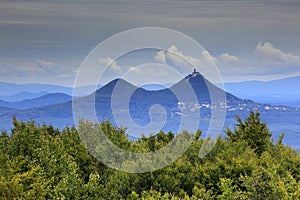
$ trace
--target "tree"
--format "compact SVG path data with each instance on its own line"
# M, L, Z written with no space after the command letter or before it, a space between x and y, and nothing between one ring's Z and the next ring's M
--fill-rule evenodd
M253 112L243 121L237 116L238 123L233 131L227 130L227 138L218 137L213 150L204 158L197 157L205 139L201 137L201 130L194 135L186 132L177 134L160 132L150 137L142 137L136 140L129 140L124 130L116 128L109 122L104 122L100 124L92 124L86 121L80 124L88 130L86 134L102 129L107 137L119 147L126 150L143 153L159 149L177 138L190 137L195 138L184 155L169 165L157 171L137 174L123 172L109 168L94 158L86 149L75 128L66 128L60 131L48 125L39 126L32 122L19 122L15 119L11 135L5 132L0 135L0 199L133 199L162 199L175 200L184 199L188 200L207 199L300 199L300 157L298 152L289 147L282 144L282 136L275 146L270 140L271 135L265 123L260 122L259 114ZM94 145L92 141L86 145ZM139 168L139 164L132 166Z
M236 116L238 123L234 129L234 131L231 131L228 127L225 132L227 135L230 141L235 142L242 140L246 141L251 148L255 149L255 152L259 155L260 155L265 151L268 146L272 144L270 139L272 135L268 127L267 128L267 124L260 121L260 116L259 112L253 113L255 112L251 111L249 116L247 116L243 123L242 119L238 116Z

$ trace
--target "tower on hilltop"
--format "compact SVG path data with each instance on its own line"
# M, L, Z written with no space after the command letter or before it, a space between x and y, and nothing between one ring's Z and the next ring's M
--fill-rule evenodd
M195 69L194 69L192 73L187 76L186 79L189 80L190 78L195 77L201 74Z

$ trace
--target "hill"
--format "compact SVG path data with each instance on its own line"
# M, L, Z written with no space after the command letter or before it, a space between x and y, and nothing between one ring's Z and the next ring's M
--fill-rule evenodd
M64 102L71 101L72 99L72 97L68 95L61 93L50 93L52 94L48 94L32 99L28 99L20 101L14 102L8 102L0 100L0 106L10 108L19 109L19 110L32 108L36 107L40 107L50 105L56 104Z
M65 87L56 85L44 84L34 84L36 83L28 84L16 84L10 83L0 82L0 96L6 96L4 97L11 96L24 92L29 93L37 93L41 92L54 93L64 93L70 95L72 94L73 89L69 87Z
M115 125L126 127L133 122L142 127L130 130L128 130L131 135L134 132L148 134L147 130L151 130L151 126L147 127L151 121L157 123L157 128L163 122L161 130L167 131L171 130L175 132L179 129L181 117L188 111L191 115L191 110L199 111L200 118L198 126L205 134L208 128L211 115L211 109L215 106L211 104L211 98L208 88L215 94L226 94L226 104L224 104L222 109L226 109L226 117L225 126L233 126L235 122L235 115L239 115L243 118L248 114L250 110L258 110L261 114L261 118L269 124L273 134L277 137L283 132L287 133L284 142L296 148L299 148L300 120L300 109L284 106L274 106L267 104L262 104L239 98L218 88L208 81L201 74L197 73L188 76L169 88L155 91L148 91L142 88L139 88L121 79L116 79L99 89L94 93L90 95L78 98L80 101L84 102L80 107L83 114L87 114L88 106L94 106L90 103L95 99L95 105L98 121L109 120ZM72 101L22 110L8 110L2 117L3 121L0 122L0 129L11 129L11 123L7 123L14 114L20 120L34 120L39 123L47 122L59 128L74 124L72 112ZM189 96L185 86L189 83L197 97L196 102ZM151 110L157 113L152 117L148 115ZM114 96L113 107L111 102L113 94ZM178 99L178 95L183 97L183 100ZM172 92L177 91L177 96ZM128 94L133 94L127 99ZM74 118L80 119L81 115ZM158 103L161 107L155 107ZM187 129L190 124L186 124ZM154 132L160 130L152 130Z
M39 84L35 83L27 84L19 84L0 82L0 99L4 100L5 101L20 101L26 99L31 99L31 95L33 98L38 97L40 93L44 93L43 96L47 93L63 93L71 96L73 92L73 87L66 87L57 85L47 84ZM89 90L94 89L94 86L83 86L78 88L78 94L81 96L88 95L87 91L91 91ZM102 86L98 84L97 89L101 87ZM20 99L15 99L18 98Z
M240 97L254 100L258 102L265 103L270 103L274 105L284 105L295 106L300 107L300 90L299 86L300 80L300 76L294 77L264 82L262 81L252 81L232 83L226 83L225 86L226 90Z
M28 99L32 99L40 97L45 95L49 93L43 91L41 92L34 93L28 92L22 92L9 96L0 96L0 100L10 102L15 102L24 100Z

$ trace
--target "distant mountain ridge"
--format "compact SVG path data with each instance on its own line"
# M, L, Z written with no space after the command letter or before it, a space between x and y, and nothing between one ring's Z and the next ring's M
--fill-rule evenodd
M8 102L0 100L0 106L10 108L23 110L21 109L27 109L36 107L40 107L50 105L66 102L72 100L72 97L63 93L51 93L32 99L28 99L20 101L14 102Z
M33 93L45 92L50 93L64 93L70 95L72 94L73 89L69 87L60 86L56 85L44 84L37 84L33 83L29 84L20 84L8 83L0 82L0 96L9 96L16 95L16 94L24 92Z
M249 99L257 101L263 103L268 103L285 105L296 106L300 106L300 87L298 87L300 80L300 75L295 77L287 78L265 82L261 81L232 82L224 83L226 91L239 97L245 99ZM0 100L13 102L20 101L27 99L33 99L44 95L48 93L64 93L71 96L73 92L73 88L55 85L45 84L20 84L8 83L0 82ZM165 87L157 85L150 85L146 86L141 87L150 90L158 90L165 89ZM95 87L91 86L86 86L81 88L82 97L83 96L88 94L83 91L87 91L87 88L92 89ZM102 87L100 84L97 88L98 89Z
M41 93L63 93L72 96L73 92L73 87L68 87L56 85L46 84L39 84L35 83L25 84L19 84L0 82L0 99L2 100L9 101L18 101L26 99L32 99L31 97L27 98L23 96L30 95L34 96L33 98L39 97L38 94ZM88 95L88 91L94 90L95 86L82 86L77 89L77 93L81 95L81 96ZM18 99L14 98L15 95L19 95L20 99ZM97 88L98 89L103 85L98 85ZM8 99L13 98L13 100Z
M300 80L300 76L295 76L297 77L293 77L276 80L264 82L262 81L251 81L243 82L229 83L225 83L226 90L240 97L254 100L263 103L270 103L274 105L282 105L295 106L300 107L300 86L299 88Z
M169 119L169 123L166 123L166 130L168 129L172 130L172 126L178 122L180 116L178 114L180 110L178 107L178 98L173 94L172 90L181 92L184 97L187 92L181 89L184 84L188 81L194 90L197 97L199 106L206 105L202 107L203 111L201 114L206 117L210 114L210 109L208 105L210 105L210 97L207 85L213 88L214 92L223 92L222 90L216 87L199 74L193 74L194 77L187 77L171 87L166 89L154 91L148 91L142 88L139 88L121 79L117 79L112 81L96 91L95 94L95 101L96 110L100 120L107 119L114 121L111 106L111 97L114 89L117 83L121 91L118 95L118 99L122 100L124 97L121 95L126 94L130 91L134 91L129 104L130 113L135 121L138 121L141 125L145 125L150 121L148 111L151 106L155 104L161 104L167 111L167 115ZM10 118L12 114L23 120L29 120L33 119L39 122L46 122L50 121L55 123L55 121L61 123L61 115L68 119L68 124L73 124L72 107L72 103L71 100L67 102L43 106L35 108L16 111L12 113L8 112L6 116ZM240 99L228 93L227 94L227 98L234 106L238 101L243 103L247 102L252 104L252 101ZM20 108L22 106L13 106L16 108Z
M142 88L139 88L121 79L114 80L97 90L93 94L79 98L88 105L92 97L95 97L95 107L99 121L108 120L115 124L115 117L128 117L124 111L129 108L130 114L130 118L137 124L141 126L145 126L150 122L149 113L151 106L158 104L165 108L166 114L166 122L163 129L166 131L173 130L177 130L181 115L181 109L200 109L200 118L199 127L205 131L209 124L212 106L210 96L208 89L216 94L225 92L215 86L207 80L200 74L192 74L192 76L188 76L177 83L170 88L154 91L148 91ZM271 129L276 137L283 132L287 133L285 140L289 142L289 145L296 147L300 143L298 135L300 134L300 109L284 106L272 106L268 104L262 104L249 100L241 99L229 93L226 93L226 103L222 109L226 109L226 117L225 126L232 126L235 122L235 115L237 114L243 118L248 115L250 110L259 110L261 114L262 119L270 125ZM38 123L45 122L59 128L63 128L67 125L71 126L74 125L72 111L72 100L66 102L33 108L23 110L19 110L4 108L0 108L1 119L0 124L0 129L8 129L12 127L11 120L13 115L23 121L34 120ZM197 102L179 102L176 96L172 91L180 91L183 96L186 94L182 87L187 81L190 84L194 91L197 97ZM123 100L129 92L133 92L129 102L129 107L125 108L121 107L116 111L114 116L112 110L111 98L115 88L122 92L116 92L116 105Z
M14 102L21 101L27 99L32 99L40 97L45 95L48 94L47 92L43 91L35 93L27 92L22 92L9 96L0 96L0 100L10 102Z

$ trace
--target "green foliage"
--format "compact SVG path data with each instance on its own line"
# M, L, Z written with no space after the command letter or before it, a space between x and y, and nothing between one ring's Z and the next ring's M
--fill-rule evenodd
M229 138L232 142L236 142L242 140L246 141L251 148L255 149L255 150L259 155L266 150L266 149L271 143L270 139L272 135L269 129L268 128L266 123L262 123L260 120L260 115L258 112L254 113L253 111L250 111L250 115L246 118L244 122L242 120L239 116L236 116L238 123L233 131L227 128L226 133Z
M129 199L133 200L140 199L153 199L169 200L185 199L189 200L205 199L300 199L300 156L296 151L282 144L283 134L275 145L270 139L271 134L266 124L261 122L258 113L251 112L249 116L243 121L237 116L238 124L234 131L227 129L227 138L217 137L215 147L203 160L199 156L199 150L206 139L200 137L201 130L194 135L186 133L178 134L160 132L147 138L143 136L138 141L132 141L128 139L124 129L116 129L108 121L100 124L93 124L82 121L80 125L88 130L86 134L101 128L107 137L120 148L134 152L149 152L157 150L168 144L175 138L193 137L194 139L190 147L183 156L163 169L149 173L132 174L118 171L107 167L98 161L86 150L85 145L95 145L92 141L80 141L76 128L67 128L61 131L46 125L39 126L32 122L19 122L14 118L14 127L11 132L11 137L4 131L0 136L0 199Z

